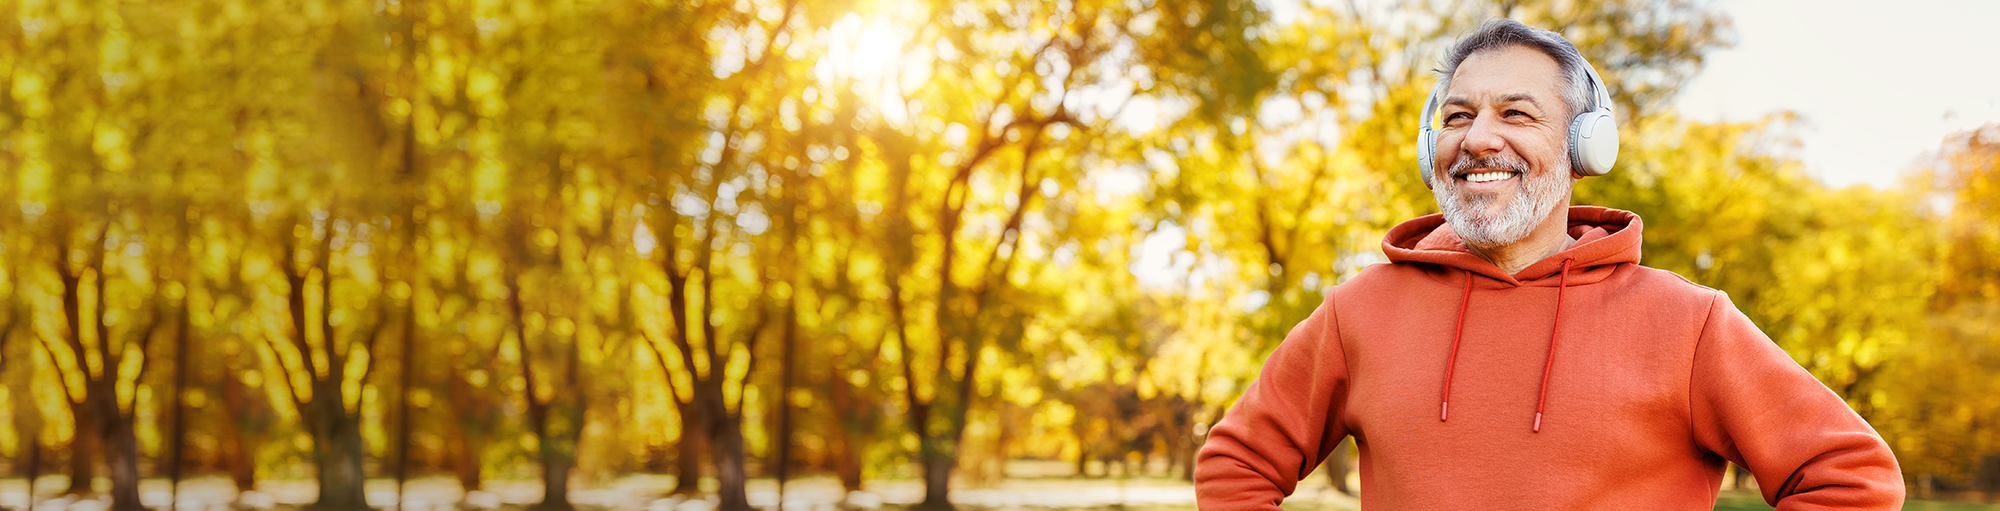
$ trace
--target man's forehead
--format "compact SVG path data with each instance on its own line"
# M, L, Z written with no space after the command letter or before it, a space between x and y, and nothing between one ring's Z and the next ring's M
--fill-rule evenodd
M1501 91L1491 94L1482 94L1475 96L1460 94L1450 96L1444 101L1444 106L1463 106L1470 107L1477 104L1486 103L1502 105L1520 102L1531 104L1536 108L1545 108L1543 102L1539 100L1535 94L1524 91Z
M1457 103L1468 95L1477 95L1489 100L1498 99L1507 101L1539 98L1556 94L1561 70L1555 59L1535 49L1519 45L1510 45L1475 52L1462 61L1455 71L1447 95L1447 103Z

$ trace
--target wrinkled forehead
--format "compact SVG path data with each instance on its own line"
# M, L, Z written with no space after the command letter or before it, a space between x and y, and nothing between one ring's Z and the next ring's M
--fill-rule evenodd
M1477 51L1469 56L1455 69L1447 94L1447 103L1518 96L1524 94L1544 102L1558 100L1561 77L1560 67L1555 59L1535 49L1520 45L1510 45Z

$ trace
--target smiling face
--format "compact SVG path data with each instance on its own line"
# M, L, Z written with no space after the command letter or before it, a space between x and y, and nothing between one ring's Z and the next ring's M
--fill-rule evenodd
M1554 59L1539 51L1519 45L1471 54L1459 65L1438 115L1444 120L1437 140L1437 167L1445 174L1433 180L1436 199L1453 229L1470 245L1484 247L1508 245L1523 240L1538 227L1552 221L1549 216L1568 199L1572 179L1567 151L1567 132L1571 114L1560 96L1560 68Z

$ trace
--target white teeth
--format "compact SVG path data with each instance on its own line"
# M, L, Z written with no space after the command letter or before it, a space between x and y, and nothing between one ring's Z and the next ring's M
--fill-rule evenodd
M1485 172L1470 174L1466 176L1466 180L1476 183L1480 183L1501 180L1512 176L1512 172L1505 172L1495 171L1493 172Z

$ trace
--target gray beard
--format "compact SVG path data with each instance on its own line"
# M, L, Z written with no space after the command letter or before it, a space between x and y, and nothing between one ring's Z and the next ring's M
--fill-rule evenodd
M1535 178L1524 161L1497 155L1481 158L1460 158L1449 171L1434 181L1438 183L1433 192L1446 220L1459 237L1469 245L1487 247L1508 245L1525 239L1567 195L1570 182L1565 173L1547 172ZM1514 199L1505 210L1496 215L1482 215L1489 205L1500 197L1490 194L1462 193L1458 188L1458 181L1450 176L1475 167L1502 169L1517 172L1524 181L1524 186L1518 188ZM1568 168L1565 157L1556 168Z

